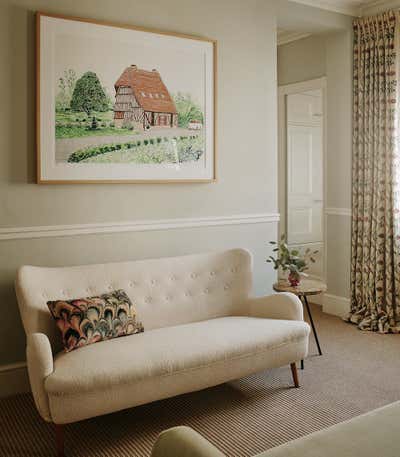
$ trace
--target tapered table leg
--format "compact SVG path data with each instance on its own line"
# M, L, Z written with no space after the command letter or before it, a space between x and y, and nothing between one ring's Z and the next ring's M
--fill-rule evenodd
M322 353L318 337L317 333L312 316L310 308L308 302L307 298L304 294L303 296L304 304L305 304L310 321L310 322L315 340L317 345L319 355L322 355Z

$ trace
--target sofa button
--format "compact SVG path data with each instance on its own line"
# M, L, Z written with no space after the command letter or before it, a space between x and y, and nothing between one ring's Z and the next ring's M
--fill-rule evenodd
M146 297L145 300L146 303L151 303L152 301L152 297Z
M224 290L229 290L230 289L230 285L226 284L224 286Z
M210 276L215 276L216 274L216 272L215 271L211 271L210 274Z
M206 288L205 290L204 288L204 293L207 294L210 292L208 288Z
M198 276L194 273L192 273L191 276L192 279L196 279L197 277Z
M153 286L156 285L157 282L154 278L153 280L152 278L151 283Z

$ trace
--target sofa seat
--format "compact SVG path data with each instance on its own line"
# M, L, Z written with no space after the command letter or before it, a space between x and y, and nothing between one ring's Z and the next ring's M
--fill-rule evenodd
M130 336L123 337L86 346L68 353L61 352L55 357L53 373L46 379L45 388L50 395L63 395L99 391L124 385L133 385L148 378L163 377L187 371L201 370L205 367L216 365L237 359L238 364L247 357L253 361L255 356L270 357L272 349L296 343L308 336L309 326L302 321L281 320L247 317L224 317L171 327L161 328ZM281 365L277 359L276 366Z

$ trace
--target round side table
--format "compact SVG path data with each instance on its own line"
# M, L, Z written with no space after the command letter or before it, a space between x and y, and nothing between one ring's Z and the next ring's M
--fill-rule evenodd
M295 287L290 286L290 284L286 281L279 281L273 285L273 289L277 292L290 292L298 296L300 300L304 303L305 307L306 307L313 333L317 346L319 355L322 355L322 353L316 329L312 316L312 315L307 298L307 296L317 295L326 292L327 288L326 284L320 281L316 280L301 280L299 285ZM304 369L304 362L302 359L301 364L301 368Z

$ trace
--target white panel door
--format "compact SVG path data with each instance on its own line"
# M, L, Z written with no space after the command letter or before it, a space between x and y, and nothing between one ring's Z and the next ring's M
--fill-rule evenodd
M322 97L319 91L302 93L288 95L287 100L287 122L291 124L293 123L312 124L320 124L322 120Z
M298 125L287 123L287 201L288 208L287 232L289 244L318 243L323 241L323 225L322 221L323 211L323 197L322 130L321 125Z

